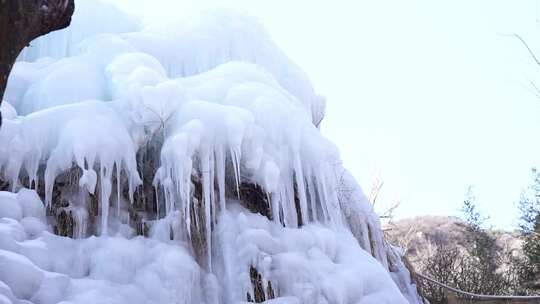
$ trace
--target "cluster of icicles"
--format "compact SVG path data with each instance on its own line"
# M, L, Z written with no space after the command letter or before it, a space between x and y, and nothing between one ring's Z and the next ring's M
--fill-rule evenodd
M4 119L0 135L0 185L8 180L13 192L26 187L36 189L43 197L47 208L60 213L67 209L75 222L73 236L84 243L90 233L113 237L96 238L116 248L115 242L125 237L145 244L149 239L134 237L133 223L140 224L140 211L129 207L140 203L140 191L155 205L146 220L153 230L150 239L176 246L185 242L210 281L222 280L208 288L193 287L197 293L219 294L217 285L222 286L225 299L240 300L253 290L250 266L257 270L265 285L271 280L279 295L295 295L309 303L325 298L342 303L381 303L380 299L391 299L387 303L405 302L395 283L413 304L420 302L409 275L395 251L385 243L377 217L357 184L342 166L335 146L321 135L318 126L323 116L325 99L315 93L308 77L279 50L256 20L228 10L214 10L191 18L146 24L101 0L77 0L75 14L70 28L39 38L23 51L12 71L0 110ZM256 198L268 206L266 218L238 207L238 199L246 185L257 191ZM60 237L62 242L79 241Z
M108 234L109 210L113 201L120 208L125 185L121 176L127 177L129 201L133 202L133 193L142 182L137 166L137 152L150 143L161 145L161 151L154 163L159 164L152 182L158 195L157 209L164 208L166 217L180 210L187 234L190 235L192 179L193 174L201 177L204 209L204 218L215 221L220 210L225 210L226 174L234 176L236 193L242 181L260 185L266 191L273 218L290 227L298 227L298 211L302 222L321 221L339 225L342 217L338 200L336 171L340 170L338 156L333 145L324 139L313 122L320 121L324 100L315 94L305 75L276 48L261 28L254 26L249 18L218 13L201 20L178 25L142 27L137 23L121 19L105 20L103 27L113 32L117 29L130 32L89 35L85 23L77 24L77 18L68 30L41 38L22 54L11 75L3 108L7 114L0 138L0 170L2 176L9 180L14 190L21 186L20 177L27 177L32 188L38 189L40 181L44 182L46 206L51 206L56 178L74 167L80 168L79 189L95 194L98 187L101 216L101 235ZM211 220L205 220L207 240L211 240L210 234ZM300 210L296 210L295 199L299 201ZM58 51L58 44L66 46Z

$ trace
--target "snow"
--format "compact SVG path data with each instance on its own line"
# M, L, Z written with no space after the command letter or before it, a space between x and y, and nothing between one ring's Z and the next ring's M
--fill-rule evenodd
M23 215L23 211L21 207L18 203L16 199L16 195L12 193L2 192L0 195L0 200L2 203L0 206L0 218L11 218L17 220L22 219Z
M321 135L316 125L323 118L325 99L316 93L305 73L287 58L255 19L224 8L200 12L191 17L147 23L104 1L78 0L71 27L39 38L23 51L10 76L2 108L4 120L0 133L0 177L10 184L11 192L0 192L0 302L13 303L193 303L238 303L254 297L249 268L255 267L266 286L271 283L276 297L267 303L419 303L415 288L394 249L384 241L378 219L355 181L343 168L336 147ZM247 184L259 186L269 205L269 219L240 207L240 188ZM62 212L72 218L73 239L52 234ZM141 213L135 192L141 185L153 187L155 200ZM142 228L146 237L136 235Z
M9 238L17 245L13 249L0 242L0 293L14 304L13 298L28 300L34 303L89 303L93 301L112 303L196 303L202 300L201 284L204 273L189 253L188 248L171 240L162 240L139 237L128 239L121 237L93 237L75 240L54 235L44 229L38 232L32 237L24 232L16 220L5 217L0 220L0 239ZM250 290L249 266L254 266L259 270L265 282L272 282L274 288L282 297L269 303L375 303L365 299L376 297L378 303L396 303L405 301L395 285L386 283L391 281L389 273L372 257L360 247L348 229L333 230L320 224L311 224L299 228L284 228L278 223L244 209L232 200L227 205L228 210L221 214L215 237L220 245L216 273L230 287L241 287L228 289L220 296L215 288L211 297L221 299L223 303L234 303ZM25 217L20 224L27 220L40 221L33 217ZM3 196L10 193L0 192Z
M174 244L140 237L128 239L118 237L102 238L94 237L76 240L51 234L43 221L33 217L26 217L21 220L23 227L25 221L39 222L45 228L40 231L34 230L34 236L25 233L16 220L5 217L0 220L0 293L12 303L18 303L13 299L28 300L34 303L58 303L62 301L69 303L127 303L176 303L177 298L183 301L178 303L198 303L199 296L198 280L201 274L200 269L185 247ZM15 246L8 246L2 240L10 239ZM175 287L179 281L183 286ZM4 196L7 192L0 192Z
M33 217L37 219L45 219L45 211L42 204L41 200L35 191L23 188L24 189L20 189L16 196L19 203L22 209L23 215L25 217Z
M17 117L17 113L15 109L9 102L4 100L1 104L0 106L0 110L1 114L4 119L13 119Z
M249 291L250 285L249 266L254 266L259 270L265 282L271 281L274 289L288 298L288 303L371 303L364 298L373 294L379 303L397 303L405 301L399 291L391 285L386 284L390 279L388 272L372 257L359 246L350 232L345 229L333 230L318 224L310 224L299 229L283 228L279 223L271 222L263 216L252 214L232 205L232 210L223 213L218 227L221 244L224 251L223 258L228 261L223 265L228 281L235 285L244 286L244 289L236 290L239 294L228 295L230 301Z
M22 299L30 299L37 291L41 285L44 275L45 274L28 259L22 255L0 249L0 279L9 286L16 297Z

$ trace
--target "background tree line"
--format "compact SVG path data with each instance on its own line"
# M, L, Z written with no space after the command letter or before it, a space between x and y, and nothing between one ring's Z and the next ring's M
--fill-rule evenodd
M413 263L416 272L421 273L437 281L464 291L478 294L493 295L540 295L540 172L532 168L532 181L522 192L517 205L519 212L519 219L515 232L503 232L511 237L519 245L516 249L507 247L497 239L497 232L486 225L487 218L479 211L472 187L468 188L462 205L461 212L460 226L448 226L452 227L460 227L459 231L454 231L450 238L446 232L434 231L429 237L423 236L428 243L417 244L411 244L411 239L416 237L414 227L420 223L409 223L411 228L397 232L392 232L390 227L389 239L405 250L406 256L410 254L410 247L417 247L412 250L415 259ZM441 288L431 283L419 280L419 291L432 303L446 303L446 297ZM459 241L455 240L455 234L459 234ZM443 229L452 229L445 226Z

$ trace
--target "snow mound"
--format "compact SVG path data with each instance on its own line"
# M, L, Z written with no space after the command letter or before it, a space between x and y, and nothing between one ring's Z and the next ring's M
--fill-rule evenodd
M388 273L378 262L360 247L350 232L345 229L333 230L318 224L311 224L298 229L286 228L260 215L253 214L239 206L236 202L228 202L229 211L221 213L217 235L220 241L217 275L223 278L225 292L218 294L212 275L204 273L183 244L149 238L97 237L76 240L51 234L45 223L41 221L43 229L30 238L22 226L23 221L35 217L26 217L21 220L5 217L0 220L0 267L0 294L8 304L24 300L34 303L158 303L203 303L205 299L216 299L215 303L235 303L251 290L250 267L255 267L259 271L265 286L271 281L274 293L282 296L267 303L397 303L406 301L395 286L387 283L391 280ZM0 191L0 207L7 201L14 200L22 208L24 196ZM204 296L202 285L206 283L211 287ZM34 192L25 189L23 193Z
M274 292L288 296L287 303L399 303L405 301L398 289L386 283L391 280L389 273L376 260L360 247L350 232L345 229L333 230L318 224L311 224L298 229L283 228L277 223L268 221L265 217L246 212L233 206L232 210L222 214L218 228L221 238L222 257L226 261L222 270L229 284L244 287L237 289L228 289L235 293L228 295L231 301L247 293L252 293L250 270L250 265L260 272L267 299L269 282Z
M361 189L342 167L336 147L321 135L317 127L323 116L325 100L316 93L305 73L285 56L255 19L224 9L207 11L188 18L146 24L105 1L79 0L71 27L39 38L23 51L10 76L2 108L4 120L0 135L0 182L8 182L12 192L0 192L0 300L9 303L96 303L235 303L250 300L272 303L393 303L420 302L413 285L395 250L384 241L379 223Z
M27 300L33 303L145 303L201 303L199 281L202 274L200 268L183 245L140 237L128 239L119 237L101 238L94 237L76 240L51 234L44 221L33 217L25 217L19 221L13 218L3 217L0 221L0 294L11 303ZM23 209L24 196L18 195L13 198L8 192L0 192L0 206L13 199ZM32 218L42 224L40 232L33 230L32 239L23 222ZM45 206L40 202L42 211ZM34 191L24 190L29 193Z

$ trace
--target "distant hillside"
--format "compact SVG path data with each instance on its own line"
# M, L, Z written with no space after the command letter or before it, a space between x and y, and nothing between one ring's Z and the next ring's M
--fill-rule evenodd
M430 255L437 243L447 246L456 245L463 248L466 244L465 233L467 224L457 217L441 216L432 216L421 216L395 221L389 224L385 225L384 229L390 242L394 245L401 248L414 266L416 267L421 258ZM500 247L503 252L511 252L515 255L521 255L521 241L518 236L517 232L504 231L500 230L489 230L489 233L496 238L496 242Z

